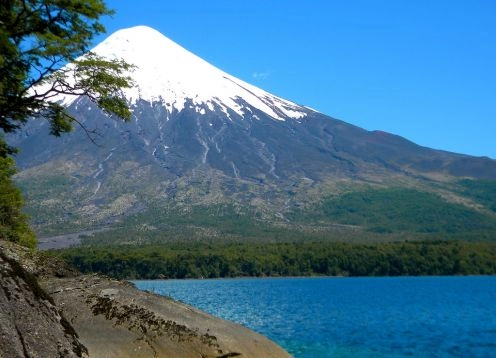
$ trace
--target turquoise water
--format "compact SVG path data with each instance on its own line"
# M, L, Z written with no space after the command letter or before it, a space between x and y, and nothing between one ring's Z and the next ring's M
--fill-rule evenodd
M277 278L253 279L195 280L133 281L138 288L169 296L199 308L212 314L242 324L271 338L297 358L346 357L496 357L496 277L401 277L397 278Z

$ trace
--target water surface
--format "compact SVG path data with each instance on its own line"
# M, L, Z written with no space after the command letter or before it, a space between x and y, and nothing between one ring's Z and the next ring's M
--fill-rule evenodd
M441 357L496 357L496 277L401 277L397 278L290 278L193 280L134 281L138 288L169 296L199 308L214 315L237 322L263 334L276 342L296 357Z

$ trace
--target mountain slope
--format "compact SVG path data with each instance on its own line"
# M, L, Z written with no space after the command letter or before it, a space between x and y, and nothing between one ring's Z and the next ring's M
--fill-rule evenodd
M380 131L370 132L270 94L223 72L182 48L152 29L141 26L116 32L95 48L94 52L111 58L121 57L138 67L132 75L138 85L124 92L133 110L133 123L125 124L109 119L92 104L83 98L65 96L59 98L94 136L97 146L87 139L87 133L79 128L72 134L59 139L49 138L45 122L29 123L24 132L8 139L22 150L17 162L22 170L17 179L28 197L28 207L37 231L45 235L83 230L121 227L121 234L141 232L140 237L245 237L241 224L266 229L251 231L250 237L274 237L274 229L302 232L314 231L315 223L305 213L320 215L324 232L334 235L336 226L347 224L342 218L322 215L322 203L347 193L390 188L409 188L432 194L441 204L448 202L484 216L479 220L492 222L494 214L490 203L466 192L460 179L496 181L496 161L421 147L400 137Z
M187 107L193 108L200 113L217 110L224 112L228 118L235 114L242 117L246 115L246 111L251 112L250 106L283 121L286 117L295 118L305 117L307 110L281 98L272 95L262 90L236 78L216 68L173 42L155 30L145 26L138 26L131 28L117 31L93 49L92 52L110 59L124 58L127 62L136 66L131 76L135 79L137 86L124 90L125 97L134 105L141 100L152 103L159 102L170 112L180 112ZM77 96L61 95L54 100L59 100L67 106L77 101Z

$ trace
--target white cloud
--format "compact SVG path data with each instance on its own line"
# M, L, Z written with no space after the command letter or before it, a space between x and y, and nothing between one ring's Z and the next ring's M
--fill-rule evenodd
M269 71L264 71L262 72L254 72L252 73L252 77L256 80L265 80L270 76L271 72Z

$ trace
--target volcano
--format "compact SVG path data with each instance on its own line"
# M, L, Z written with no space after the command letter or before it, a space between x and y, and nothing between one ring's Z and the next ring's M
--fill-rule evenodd
M269 93L220 70L149 27L139 26L115 32L91 51L110 59L123 59L137 68L129 74L137 84L132 88L122 90L134 114L130 124L111 119L84 97L61 95L53 99L64 105L95 136L91 142L82 128L60 138L49 137L48 123L33 120L20 132L8 137L9 143L21 149L16 159L20 170L17 179L25 194L35 230L43 236L105 230L108 238L112 232L120 242L197 237L252 237L272 239L279 229L306 234L310 232L331 236L344 230L366 232L371 226L367 209L357 218L352 215L344 215L336 210L353 193L383 192L401 191L391 199L399 208L411 192L428 195L438 203L476 216L484 230L495 217L494 194L489 194L496 177L496 161L483 157L475 157L422 147L399 136L381 131L368 131ZM418 228L393 229L386 224L386 232L419 232ZM263 234L247 228L264 227Z

